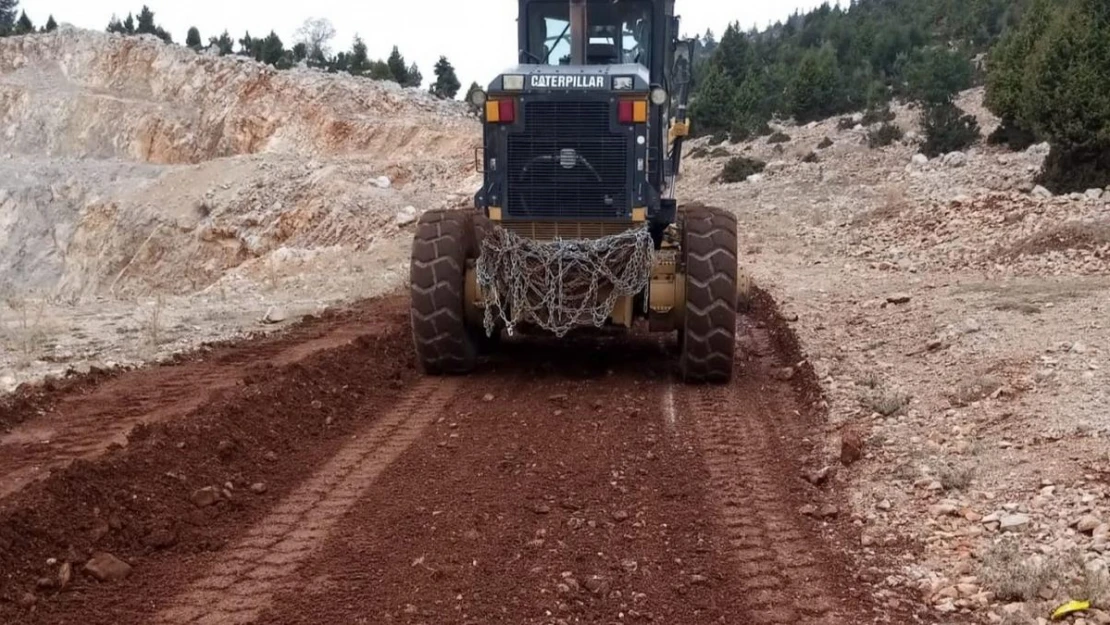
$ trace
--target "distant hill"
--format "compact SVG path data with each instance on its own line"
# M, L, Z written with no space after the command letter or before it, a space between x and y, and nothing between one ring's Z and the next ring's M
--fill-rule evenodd
M718 42L710 33L698 39L693 117L701 134L723 131L754 132L774 117L792 117L801 122L883 105L892 97L909 95L915 63L920 65L924 51L938 48L955 52L971 66L1007 32L1018 24L1031 0L857 0L846 8L823 5L807 13L799 13L762 31L743 31L739 24L730 25ZM986 78L981 71L967 71L974 84Z

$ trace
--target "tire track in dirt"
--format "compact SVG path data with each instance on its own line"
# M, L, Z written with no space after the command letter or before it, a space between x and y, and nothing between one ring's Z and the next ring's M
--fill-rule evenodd
M129 432L141 424L152 424L180 418L236 387L253 370L267 363L279 367L302 361L321 351L333 349L372 332L362 320L347 320L338 325L296 327L281 335L221 349L208 356L178 366L152 367L121 378L111 379L86 393L77 393L64 399L45 414L16 427L6 435L0 435L0 500L18 491L28 484L80 459L89 460L103 453L112 445L126 445Z
M204 576L194 582L155 618L154 622L166 625L184 625L189 623L226 625L252 623L269 607L278 593L296 592L296 571L326 539L334 527L355 504L370 484L417 439L455 394L458 385L453 380L425 380L387 414L365 431L358 434L306 482L277 505L266 518L247 531L244 537L222 552Z
M736 381L727 387L683 388L678 399L679 410L700 446L709 475L709 491L716 505L718 521L741 593L737 596L746 614L746 625L836 625L863 621L874 606L858 590L850 591L847 585L853 579L851 562L831 546L830 535L818 529L818 522L803 515L800 508L807 503L819 511L821 495L799 485L808 439L819 423L808 423L795 387L771 375L775 368L788 364L781 360L793 357L775 344L765 322L741 319L737 334L748 353L738 353Z

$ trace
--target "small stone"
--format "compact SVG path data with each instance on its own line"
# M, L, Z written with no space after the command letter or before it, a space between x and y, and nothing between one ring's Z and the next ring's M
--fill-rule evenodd
M594 575L589 577L583 582L583 586L590 592L595 595L601 596L606 595L610 585L607 579L600 576Z
M1024 514L1006 514L1008 515L1003 515L999 521L1001 530L1006 531L1016 530L1029 524L1031 520L1029 516Z
M416 208L412 206L406 206L396 214L395 221L398 226L403 227L413 224L417 221L418 215Z
M1095 201L1100 200L1103 196L1103 191L1100 189L1090 189L1085 192L1085 196L1088 200Z
M943 165L947 167L963 167L967 162L967 158L964 153L958 151L952 152L945 155L942 160Z
M85 565L84 570L99 581L104 582L114 582L122 580L128 577L132 571L132 567L128 564L108 553L101 552L94 555Z
M33 593L25 592L18 598L17 604L22 608L27 609L31 608L36 605L37 601L37 597Z
M622 522L628 519L630 515L627 511L622 510L618 510L613 512L611 516L614 520L618 522Z
M59 588L64 589L68 586L72 579L73 568L71 563L67 561L63 563L59 570L57 584Z
M945 516L955 516L958 512L958 506L950 504L943 503L929 506L928 511L931 517L937 518Z
M236 447L235 443L233 441L224 439L220 441L217 446L217 454L222 458L227 458L234 454Z
M545 515L551 512L551 507L545 503L539 503L534 505L530 508L535 514Z
M843 465L849 466L863 458L863 441L859 433L853 430L845 430L841 436L841 449L840 458Z
M819 516L822 518L836 518L839 514L839 510L837 506L830 504L826 504L821 507L819 511Z
M1032 195L1043 199L1049 199L1053 197L1052 192L1040 185L1038 185L1033 188Z
M904 293L897 293L887 297L887 302L891 304L897 304L895 305L905 304L911 301L912 297L910 294Z
M288 318L288 314L281 307L271 306L268 309L263 318L263 323L272 325L275 324L279 324L285 322Z
M54 588L56 581L53 579L48 577L39 578L36 582L36 587L41 590L46 590Z
M208 507L217 503L221 497L219 490L214 487L204 487L194 492L190 499L194 505L200 508Z
M475 529L471 529L464 532L463 537L465 540L473 542L479 540L481 536L479 532Z
M554 394L548 397L549 401L557 403L565 403L568 399L568 394Z
M381 176L373 180L372 183L377 187L381 189L386 189L390 188L392 183L389 177L385 176Z
M918 153L913 156L911 160L913 165L922 166L928 164L929 158L924 154Z
M795 375L795 369L792 367L776 368L772 373L772 375L776 380L783 381L789 381L793 379Z
M1077 524L1077 531L1086 534L1093 534L1097 528L1101 527L1101 520L1093 515L1086 515L1079 520Z
M269 451L264 454L263 458L268 462L275 462L278 460L278 456L274 451Z
M816 505L810 504L805 504L799 508L799 513L805 516L816 516L818 513L818 509Z
M746 179L748 183L756 184L763 181L765 177L763 174L752 174Z
M826 482L834 470L831 466L827 466L818 470L809 472L804 475L804 479L816 486L820 486Z
M703 585L708 584L709 580L707 576L699 574L692 575L690 580L692 585Z
M254 494L264 494L267 490L267 485L262 482L251 484L250 489Z
M621 561L621 565L624 570L629 573L635 573L638 569L638 562L634 560L630 559L624 559Z
M493 394L486 393L482 398L484 402L488 403L494 401L495 397Z

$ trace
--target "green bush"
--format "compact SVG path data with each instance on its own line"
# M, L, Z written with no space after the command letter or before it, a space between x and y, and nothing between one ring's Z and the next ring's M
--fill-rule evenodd
M1054 147L1046 159L1042 171L1037 178L1037 182L1057 194L1061 194L1096 188L1100 189L1110 187L1110 144L1097 145Z
M833 146L834 142L830 138L826 137L818 144L817 149L826 149Z
M1017 122L1011 121L1003 121L998 128L989 135L987 139L988 144L993 145L1003 145L1014 151L1024 151L1037 142L1037 137L1033 132L1020 126Z
M803 162L808 163L816 163L820 162L819 155L815 152L809 152L802 160Z
M738 123L733 125L732 129L729 134L729 141L733 144L741 143L741 142L746 141L752 138L752 132L746 125Z
M788 135L780 131L773 134L767 139L767 144L777 144L786 143L791 141L791 137Z
M708 142L709 146L716 146L721 144L725 142L728 138L728 133L723 131L719 131L714 133Z
M838 130L844 131L853 129L858 124L853 118L849 117L843 117L838 120L837 126Z
M904 137L904 133L902 129L896 125L889 123L883 123L881 126L873 130L868 133L868 144L872 149L890 146Z
M703 147L697 147L690 151L686 158L695 159L704 158L708 156L708 150Z
M717 147L709 153L709 157L714 158L721 158L730 156L731 154L726 148L722 147Z
M980 128L974 116L967 115L952 102L927 105L924 110L924 128L925 142L922 152L932 158L956 151L966 150L980 138Z
M745 157L734 157L725 165L721 173L715 180L722 183L731 183L742 182L752 175L760 173L765 169L766 163L758 160Z
M1110 4L1103 0L1034 0L1020 26L1005 37L991 54L987 88L986 104L998 117L1049 141L1053 148L1039 179L1044 186L1058 193L1083 190L1110 184L1110 168L1106 166L1110 143L1110 44Z
M869 109L864 116L862 122L863 126L869 126L880 123L885 123L894 121L896 116L892 110L888 106L881 109Z

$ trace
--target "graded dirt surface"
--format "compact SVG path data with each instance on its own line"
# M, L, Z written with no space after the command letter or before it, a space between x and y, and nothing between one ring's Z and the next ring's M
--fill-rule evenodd
M673 341L649 335L510 340L468 378L428 378L414 368L405 297L387 297L326 314L271 337L213 348L168 365L70 382L5 410L39 411L11 430L1 471L8 490L0 500L0 623L620 623L905 623L913 619L911 597L874 600L875 563L857 559L846 546L859 541L837 489L810 483L824 429L820 390L771 299L761 293L751 315L740 320L736 382L722 387L687 387L675 381ZM127 563L119 579L98 582L84 567L101 552ZM36 457L33 433L47 432L66 452Z

